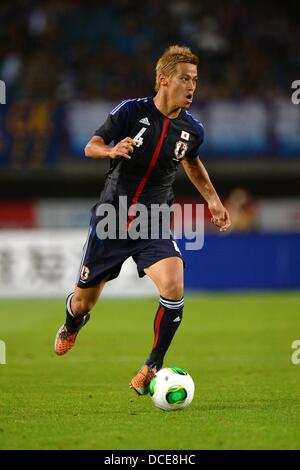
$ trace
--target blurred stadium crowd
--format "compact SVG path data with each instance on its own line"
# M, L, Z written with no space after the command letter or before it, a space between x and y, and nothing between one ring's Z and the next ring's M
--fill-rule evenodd
M59 100L103 98L117 100L132 96L146 96L153 88L155 62L163 50L172 43L189 44L200 57L200 89L202 99L227 98L237 99L259 96L263 98L285 95L300 66L299 46L300 34L296 11L296 2L275 2L272 6L265 2L246 2L239 0L215 3L208 0L175 0L171 2L147 0L90 0L83 2L76 0L45 1L29 0L19 0L12 2L5 0L1 2L0 15L1 26L0 35L0 77L7 84L8 100L26 97L43 99L51 97Z
M185 287L192 289L254 289L299 288L300 270L299 248L300 238L300 107L291 102L291 82L300 79L298 1L270 2L234 0L215 2L208 0L58 0L18 0L14 1L2 0L0 4L0 80L6 84L6 103L0 106L0 296L65 295L74 281L88 224L90 207L97 202L109 161L84 159L84 146L115 105L123 99L154 94L155 64L162 52L171 44L188 45L199 55L199 87L191 109L192 114L204 124L205 136L200 154L219 193L232 217L232 231L221 237L211 224L207 206L204 213L205 245L203 250L184 253L188 267ZM183 171L179 171L175 185L176 203L201 203L198 192L187 181ZM113 295L130 293L133 285L136 296L135 266L125 268L125 275L113 287Z

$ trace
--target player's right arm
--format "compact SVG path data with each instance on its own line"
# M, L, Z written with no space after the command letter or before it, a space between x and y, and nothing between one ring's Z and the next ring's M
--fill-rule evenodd
M130 153L133 152L136 142L129 137L125 138L112 147L113 146L106 145L102 137L98 136L93 136L90 140L85 147L85 156L91 158L98 159L102 159L109 158L113 159L121 157L128 159L131 159Z

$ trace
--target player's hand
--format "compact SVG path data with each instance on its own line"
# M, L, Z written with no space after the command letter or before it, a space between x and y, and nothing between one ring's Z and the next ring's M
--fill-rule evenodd
M214 200L214 201L208 204L208 206L212 216L211 221L214 224L219 228L221 232L225 232L231 225L231 223L229 213L225 207L223 205L220 200Z
M110 158L114 159L117 158L122 157L127 159L131 159L131 157L128 153L132 153L136 144L136 142L132 139L130 137L126 137L115 145L111 150L110 154Z

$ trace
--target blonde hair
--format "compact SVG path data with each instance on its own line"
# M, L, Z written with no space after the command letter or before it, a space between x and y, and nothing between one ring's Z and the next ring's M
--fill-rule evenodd
M159 59L156 65L156 78L155 91L157 92L160 86L159 81L159 77L161 73L169 77L173 74L178 63L189 63L198 66L198 57L192 53L190 48L182 46L174 45L168 48Z

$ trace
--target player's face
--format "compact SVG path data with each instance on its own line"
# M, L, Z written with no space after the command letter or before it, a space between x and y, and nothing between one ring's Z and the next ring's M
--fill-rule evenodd
M168 93L170 101L176 106L183 108L187 108L191 105L196 87L197 79L197 66L192 64L186 63L178 63L176 67L174 74L168 78Z

